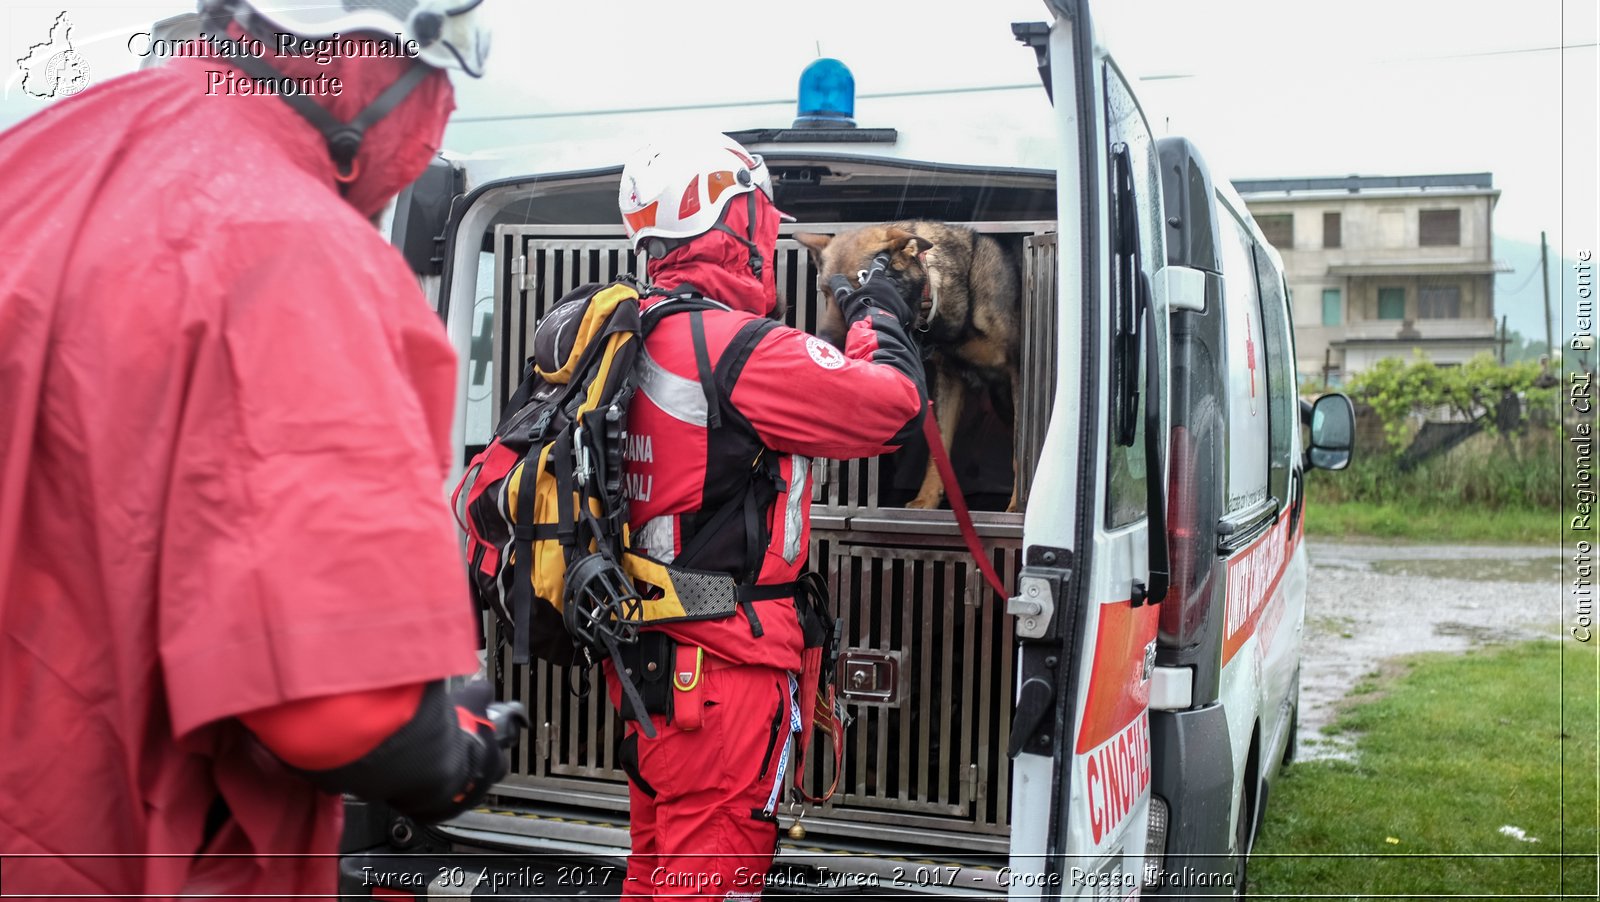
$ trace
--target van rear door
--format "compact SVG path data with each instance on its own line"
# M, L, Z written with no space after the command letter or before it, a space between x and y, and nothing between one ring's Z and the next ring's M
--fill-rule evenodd
M1166 421L1165 312L1154 277L1164 260L1158 164L1151 132L1134 96L1112 61L1096 48L1084 5L1057 1L1044 65L1058 120L1059 320L1056 401L1024 525L1024 567L1012 607L1021 641L1021 674L1012 748L1016 754L1010 892L1017 898L1058 892L1065 897L1125 898L1140 886L1149 801L1149 690L1159 599L1165 579L1163 555L1150 556L1151 510L1162 507Z

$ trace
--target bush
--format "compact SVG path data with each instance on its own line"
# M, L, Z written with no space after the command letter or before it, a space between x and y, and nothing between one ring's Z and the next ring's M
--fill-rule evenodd
M1461 366L1438 367L1418 350L1410 361L1389 357L1351 378L1347 392L1354 402L1369 406L1382 421L1386 438L1393 450L1400 450L1410 435L1413 421L1443 412L1447 418L1465 422L1487 416L1486 429L1525 432L1531 411L1552 409L1557 401L1555 384L1536 362L1524 362L1501 365L1490 354L1480 354ZM1508 423L1493 416L1503 410L1512 414ZM1512 406L1501 406L1513 396L1522 403Z
M1560 455L1563 449L1557 431L1549 429L1532 429L1522 436L1480 434L1448 453L1421 462L1408 472L1401 469L1399 454L1358 454L1346 471L1312 476L1309 496L1315 501L1381 503L1398 502L1421 508L1472 506L1494 510L1513 509L1558 510L1561 502Z
M1317 478L1312 488L1313 497L1323 501L1396 504L1415 510L1470 507L1492 510L1558 510L1561 502L1561 430L1548 425L1557 398L1549 377L1532 361L1502 366L1488 355L1481 355L1459 367L1437 367L1419 352L1412 360L1386 359L1351 379L1347 390L1353 401L1371 410L1381 423L1383 441L1363 445L1349 469L1330 478ZM1454 449L1405 468L1401 457L1420 423L1427 418L1469 422L1482 418L1484 430Z

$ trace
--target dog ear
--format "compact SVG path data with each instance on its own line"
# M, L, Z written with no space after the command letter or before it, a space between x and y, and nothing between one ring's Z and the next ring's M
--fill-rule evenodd
M813 261L819 268L822 263L822 253L832 240L834 236L811 233L795 233L792 237L803 245L808 248Z
M897 254L903 253L910 258L915 258L935 245L927 239L900 228L892 227L887 230L887 236L890 242L889 249L892 253Z

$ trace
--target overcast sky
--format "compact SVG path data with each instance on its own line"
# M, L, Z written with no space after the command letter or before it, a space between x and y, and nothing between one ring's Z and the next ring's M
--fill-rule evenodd
M1345 0L1329 4L1287 0L1122 0L1098 5L1098 25L1147 106L1155 132L1193 137L1216 167L1232 177L1491 171L1503 194L1495 215L1497 234L1536 242L1542 228L1567 257L1597 242L1596 5L1592 0ZM856 74L860 124L916 129L936 124L979 137L1009 131L1046 134L1049 114L1029 52L1013 40L1008 23L1048 18L1043 0L905 3L882 0L808 0L794 5L756 0L487 0L484 8L495 27L491 72L482 82L458 80L460 108L447 144L468 152L689 117L726 128L785 124L794 114L788 105L665 113L644 117L573 115L597 111L792 99L798 72L820 52L846 61ZM127 37L155 19L194 8L189 3L23 2L0 10L6 56L15 61L64 9L74 25L73 40L99 82L136 68ZM0 105L0 124L10 124L50 103L22 93L12 65ZM940 97L874 99L867 95L975 87L997 90Z

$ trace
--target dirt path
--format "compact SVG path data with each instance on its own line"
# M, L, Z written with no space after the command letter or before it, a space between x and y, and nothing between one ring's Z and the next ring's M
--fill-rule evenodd
M1308 548L1311 565L1301 683L1298 757L1303 760L1341 756L1348 753L1348 739L1320 734L1347 692L1388 658L1421 651L1460 651L1489 642L1558 636L1562 614L1561 557L1557 548L1518 547L1372 545L1311 541Z

